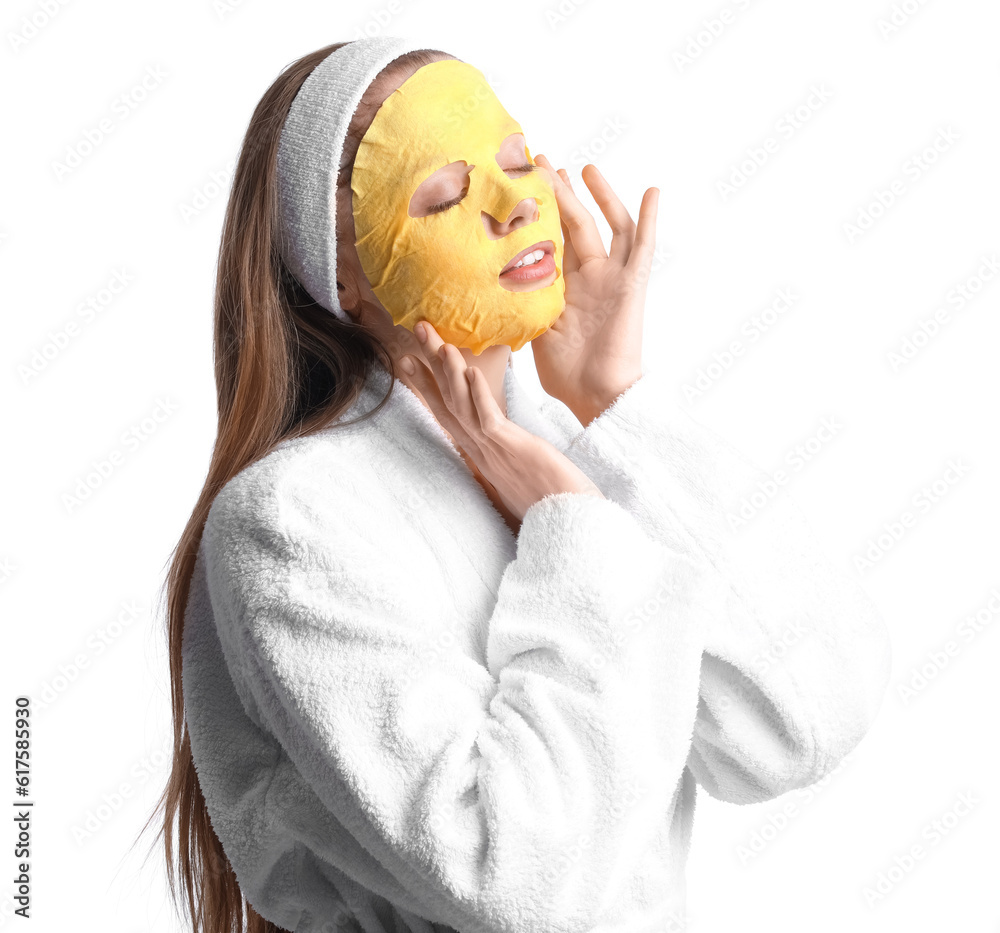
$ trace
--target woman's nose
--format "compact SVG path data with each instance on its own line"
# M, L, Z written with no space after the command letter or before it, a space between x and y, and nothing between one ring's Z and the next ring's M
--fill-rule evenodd
M504 221L499 221L485 210L481 212L484 225L488 236L492 239L498 239L521 227L537 220L538 214L537 204L535 198L526 198L518 202Z

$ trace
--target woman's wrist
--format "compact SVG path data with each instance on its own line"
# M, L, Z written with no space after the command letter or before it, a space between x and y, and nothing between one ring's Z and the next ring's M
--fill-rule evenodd
M605 411L641 377L642 373L640 372L604 384L602 387L572 400L564 402L581 424L586 427Z

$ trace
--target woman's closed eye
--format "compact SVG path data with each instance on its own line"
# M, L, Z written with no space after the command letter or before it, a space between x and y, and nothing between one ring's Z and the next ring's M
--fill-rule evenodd
M428 213L435 213L443 211L457 205L464 199L466 192L463 192L463 194L455 198L433 205L428 208ZM511 168L505 169L505 173L515 173L519 176L525 175L538 169L538 166L533 163L528 162Z

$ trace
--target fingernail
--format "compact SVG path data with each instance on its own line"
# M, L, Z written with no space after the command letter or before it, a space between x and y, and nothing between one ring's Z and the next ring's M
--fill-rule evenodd
M412 359L408 356L404 356L400 361L400 366L405 373L412 375L415 371L415 367Z
M427 339L427 334L423 322L419 322L415 327L415 331L417 338L421 343L425 343Z

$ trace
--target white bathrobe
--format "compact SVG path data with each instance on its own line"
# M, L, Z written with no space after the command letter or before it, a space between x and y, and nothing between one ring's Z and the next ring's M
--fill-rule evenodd
M683 929L685 869L698 785L720 801L761 802L823 778L860 741L877 713L889 678L890 648L885 625L858 583L828 560L796 506L782 489L742 526L730 520L767 475L673 403L657 371L648 371L586 429L553 398L536 405L509 367L504 380L509 419L555 444L593 479L607 498L562 492L533 503L515 536L431 414L401 381L374 419L286 442L224 485L210 510L196 564L183 638L183 688L193 756L210 816L244 893L257 912L289 931L389 931L668 933ZM389 374L376 365L344 421L373 408L389 387Z

